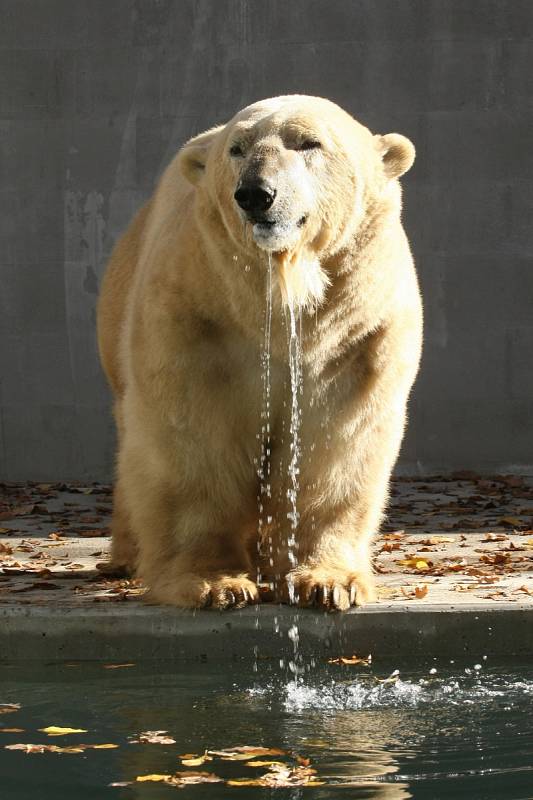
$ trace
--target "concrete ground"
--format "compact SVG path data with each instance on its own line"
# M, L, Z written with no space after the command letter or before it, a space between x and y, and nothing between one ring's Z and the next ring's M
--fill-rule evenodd
M298 628L301 651L346 655L376 651L386 655L415 655L480 658L489 650L492 655L533 656L533 479L513 476L480 477L467 472L448 477L394 480L387 522L375 545L375 564L379 593L378 603L342 615L269 604L229 612L189 612L143 604L144 588L135 580L107 579L96 566L106 559L110 541L108 529L112 499L110 486L99 484L4 484L0 508L0 659L31 658L126 658L240 656L277 657L294 648L294 627Z

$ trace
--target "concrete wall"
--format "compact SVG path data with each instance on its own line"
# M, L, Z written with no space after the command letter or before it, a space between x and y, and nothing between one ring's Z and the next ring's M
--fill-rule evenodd
M151 189L158 174L185 138L232 115L235 110L260 97L296 92L328 96L377 132L400 131L411 137L419 150L415 168L405 178L405 222L417 260L426 306L426 345L422 369L411 405L411 419L400 468L424 472L463 467L483 470L526 469L533 463L533 224L533 1L517 0L0 0L0 225L1 431L0 476L7 479L108 478L113 467L113 434L108 394L96 355L94 328L98 286L113 242Z

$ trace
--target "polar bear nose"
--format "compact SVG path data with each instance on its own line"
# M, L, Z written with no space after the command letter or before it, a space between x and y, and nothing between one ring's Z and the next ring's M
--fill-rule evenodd
M272 206L276 195L276 190L272 187L261 180L260 182L244 183L239 186L234 194L234 198L239 206L245 211L253 215L266 211Z

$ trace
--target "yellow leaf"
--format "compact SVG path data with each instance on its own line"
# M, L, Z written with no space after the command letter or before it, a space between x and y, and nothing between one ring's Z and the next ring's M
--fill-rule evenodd
M426 571L430 569L430 561L429 564L426 560L413 557L413 558L402 560L395 562L400 565L415 569L419 571Z
M53 726L49 726L38 730L50 736L60 736L69 734L80 733L85 733L88 731L85 729L78 729L65 727Z
M137 782L145 782L149 781L156 782L160 782L170 780L173 776L166 774L149 774L147 775L137 776L136 779Z
M283 762L275 761L263 761L259 760L257 761L251 761L245 766L254 767L269 767L273 766L282 767L287 766Z
M243 786L248 787L255 786L265 786L264 782L260 779L254 779L239 778L235 779L231 779L226 781L226 785L231 786Z
M194 756L181 758L181 762L183 765L192 767L201 765L207 761L211 761L214 759L206 752L201 756Z
M215 756L225 760L238 761L244 761L259 756L276 755L285 755L286 753L282 750L274 748L268 748L248 746L243 746L226 750L216 751L207 751L210 756Z
M92 745L90 749L97 749L95 750L104 749L115 749L119 747L119 745L112 743L105 743L103 744Z

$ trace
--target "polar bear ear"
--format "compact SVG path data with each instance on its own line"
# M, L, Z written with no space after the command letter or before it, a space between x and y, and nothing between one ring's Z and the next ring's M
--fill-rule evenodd
M401 134L392 133L381 136L379 135L375 137L381 154L386 175L390 178L396 178L402 175L410 169L415 159L415 148L411 141Z
M217 135L225 126L218 126L194 137L187 142L182 148L179 154L179 163L182 173L187 180L194 185L199 183L205 170L206 161L212 144Z

